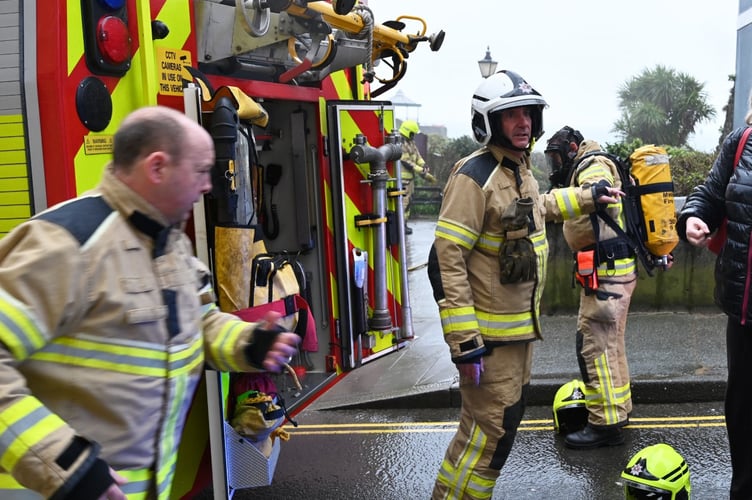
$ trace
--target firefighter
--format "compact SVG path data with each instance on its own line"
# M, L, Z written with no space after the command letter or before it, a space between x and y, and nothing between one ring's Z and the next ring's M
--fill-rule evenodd
M626 424L632 409L630 377L625 344L625 331L630 302L637 283L637 268L636 257L630 245L602 220L584 215L564 222L563 231L565 240L576 256L577 265L586 267L593 282L578 276L577 280L581 285L576 338L577 359L585 386L585 399L588 412L587 426L565 436L564 443L568 448L581 449L624 444L622 429ZM548 142L545 153L551 170L552 184L577 186L586 183L598 183L621 188L620 176L616 165L605 156L593 155L580 162L584 154L601 151L599 144L591 140L585 140L579 131L566 126L555 133ZM624 230L622 203L606 207L606 213Z
M539 311L548 254L545 221L558 221L594 211L604 203L616 202L622 192L605 186L586 186L556 190L541 196L531 169L531 151L543 132L542 115L547 101L517 73L505 70L490 76L479 85L472 98L472 129L474 137L482 147L456 163L445 188L433 246L429 253L428 273L439 309L444 337L460 377L461 409L459 426L447 449L434 486L432 499L491 499L495 482L511 450L525 407L525 394L529 386L534 341L541 338Z
M195 202L211 189L210 172L214 163L214 148L210 135L194 121L169 108L147 106L126 117L114 137L113 159L97 188L73 200L52 207L17 227L0 241L0 436L0 499L35 498L25 487L50 499L125 499L125 492L136 498L169 498L181 431L196 387L204 372L204 363L224 372L278 370L295 352L299 337L274 326L278 315L269 315L260 323L247 323L216 308L209 271L192 253L192 243L182 230Z
M436 182L435 177L429 173L429 169L421 155L414 141L414 137L421 132L418 123L413 120L404 120L399 128L402 143L401 174L402 187L405 192L402 199L405 225L405 234L412 234L412 228L406 225L410 214L410 204L414 191L415 174L432 183Z

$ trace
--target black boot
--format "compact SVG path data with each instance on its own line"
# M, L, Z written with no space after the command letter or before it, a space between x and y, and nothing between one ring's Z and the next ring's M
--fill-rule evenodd
M622 445L624 442L624 436L620 427L613 426L597 428L587 423L586 427L581 430L566 436L564 442L567 447L575 449L587 449L608 446Z
M405 234L407 235L411 235L413 232L412 228L406 225L405 226Z

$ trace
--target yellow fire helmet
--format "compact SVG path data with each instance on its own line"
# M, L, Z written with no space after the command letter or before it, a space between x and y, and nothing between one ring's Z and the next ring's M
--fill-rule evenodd
M621 475L624 482L625 500L631 500L652 499L659 498L667 500L689 500L691 489L689 468L682 456L672 447L664 443L658 443L642 449L631 458Z
M567 434L575 432L584 428L587 423L587 410L585 404L584 387L584 383L580 380L575 379L562 385L556 392L553 403L553 412L555 432L562 434Z
M413 120L404 120L400 126L399 131L402 136L412 139L416 135L420 133L420 129L418 123Z

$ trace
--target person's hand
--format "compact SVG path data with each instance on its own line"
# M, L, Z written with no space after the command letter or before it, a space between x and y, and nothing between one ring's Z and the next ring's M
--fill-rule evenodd
M109 470L111 476L115 482L115 483L111 485L105 493L99 497L99 500L127 500L126 496L120 487L128 482L127 479L120 475L115 471L111 467Z
M686 222L686 229L685 233L687 241L694 246L703 247L707 247L709 243L710 232L706 223L701 219L692 215Z
M277 335L273 343L267 352L262 364L265 369L272 372L280 372L285 364L289 363L292 357L297 352L297 346L301 339L297 334L283 331ZM281 328L277 324L281 316L279 313L271 311L267 313L261 326L264 330L273 330Z
M667 270L671 268L674 264L674 254L670 253L665 257L667 257L666 264L662 269Z
M481 356L479 363L464 363L456 365L461 376L461 378L470 378L477 387L480 383L480 376L484 369L484 362Z
M622 190L605 185L593 185L593 197L598 204L605 205L616 203L619 201L620 197L626 195Z

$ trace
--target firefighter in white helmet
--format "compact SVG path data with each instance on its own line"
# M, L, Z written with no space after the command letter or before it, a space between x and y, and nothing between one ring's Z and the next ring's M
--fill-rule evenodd
M405 192L402 199L405 224L405 234L411 234L413 230L406 225L410 215L410 204L414 191L415 178L416 174L432 183L436 182L435 177L429 173L429 169L420 153L414 140L415 136L421 132L418 123L413 120L404 120L398 129L402 139L401 174L402 187Z
M524 411L525 392L529 384L534 340L541 338L539 311L548 254L545 221L559 221L596 210L601 204L615 202L621 192L607 187L587 186L560 189L541 196L531 169L531 151L543 132L542 115L547 101L517 73L504 70L484 79L472 97L472 128L474 137L483 146L455 164L446 186L428 267L429 276L439 308L444 337L460 375L461 410L459 427L448 447L436 479L432 499L460 498L491 499L495 482L509 454Z

